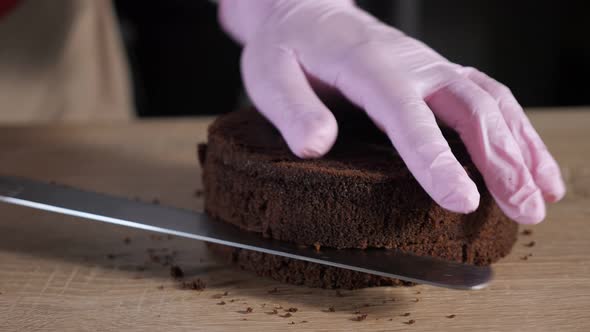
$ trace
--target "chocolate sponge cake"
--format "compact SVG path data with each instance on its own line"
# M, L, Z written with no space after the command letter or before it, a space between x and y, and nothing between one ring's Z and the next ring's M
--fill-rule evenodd
M451 131L444 132L455 155L478 186L481 196L479 210L467 215L450 212L437 205L418 184L388 140L361 111L343 111L335 113L339 126L339 136L332 150L322 159L302 160L293 155L277 130L254 109L245 109L219 117L209 128L208 143L199 147L199 157L202 165L205 196L205 208L208 214L219 221L234 224L245 231L256 232L263 236L304 245L340 248L395 248L421 255L429 255L449 260L479 265L489 264L508 254L516 239L517 225L502 213L485 187L483 181L456 134ZM284 282L331 288L355 288L368 286L397 284L399 281L331 267L243 250L214 245L210 247L244 268Z

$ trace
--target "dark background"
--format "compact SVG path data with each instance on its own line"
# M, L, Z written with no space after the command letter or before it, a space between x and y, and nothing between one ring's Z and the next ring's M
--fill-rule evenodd
M384 21L423 41L454 62L479 68L510 87L517 98L525 106L557 106L590 105L590 22L587 17L590 12L590 1L472 0L397 0L393 1L359 0L360 5ZM132 70L136 103L139 116L154 116L216 114L233 109L239 102L242 92L239 71L239 48L220 29L217 22L216 6L205 0L116 0L115 2Z

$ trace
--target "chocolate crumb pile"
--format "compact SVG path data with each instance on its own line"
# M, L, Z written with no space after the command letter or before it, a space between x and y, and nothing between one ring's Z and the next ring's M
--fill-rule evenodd
M353 318L352 320L355 321L362 321L366 319L368 315L368 314L364 313L366 314L360 314Z
M198 278L197 279L189 281L182 281L180 284L180 288L183 289L188 289L192 290L203 291L206 287L206 286L205 282Z
M535 241L532 241L523 245L526 247L530 247L528 248L533 247L534 247L536 243Z
M406 322L404 322L404 324L411 325L415 323L415 320L412 319Z
M179 266L175 265L174 265L170 267L170 274L172 278L176 279L180 279L184 277L184 272Z

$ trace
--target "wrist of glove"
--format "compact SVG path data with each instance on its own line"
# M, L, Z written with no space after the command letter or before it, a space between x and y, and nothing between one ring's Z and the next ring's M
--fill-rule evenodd
M461 213L473 212L479 204L479 194L475 185L452 153L436 122L437 118L458 132L497 203L508 216L521 223L539 223L545 216L545 201L553 202L562 198L565 191L559 168L509 89L478 70L452 63L422 43L380 22L355 6L353 1L333 0L259 0L255 1L221 0L220 5L220 21L226 31L243 44L242 73L247 92L255 105L279 130L292 151L299 157L310 158L322 156L331 148L337 136L338 126L331 111L320 101L309 81L316 80L336 90L367 112L371 119L385 132L416 179L434 200L444 208Z

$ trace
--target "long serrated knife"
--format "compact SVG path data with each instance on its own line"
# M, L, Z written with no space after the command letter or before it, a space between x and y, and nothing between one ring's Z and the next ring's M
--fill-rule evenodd
M457 289L482 289L491 281L493 274L491 267L482 267L441 260L432 257L418 256L393 249L339 249L321 248L321 250L266 238L256 233L243 231L232 225L211 219L204 213L139 202L47 183L13 177L0 177L0 201L78 217L84 220L94 220L179 236L311 262L413 282Z

